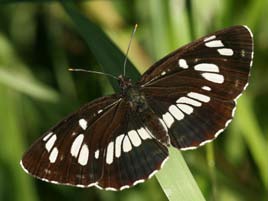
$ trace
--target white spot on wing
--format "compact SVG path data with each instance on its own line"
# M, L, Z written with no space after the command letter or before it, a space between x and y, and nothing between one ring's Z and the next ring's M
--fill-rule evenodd
M158 171L158 170L154 170L148 177L149 180L152 176L154 176Z
M251 38L253 38L253 36L252 32L248 26L244 25L242 26L247 29L250 34Z
M177 104L177 106L180 110L189 115L192 113L193 113L193 107L190 106L185 104Z
M236 107L234 107L232 111L232 117L234 117L236 111Z
M198 146L194 146L192 147L188 147L180 148L181 151L192 150L196 149Z
M203 102L209 102L210 101L210 97L199 93L193 92L191 92L187 94L189 97L196 99Z
M202 73L201 75L207 80L215 83L222 84L224 81L224 76L219 74L213 73Z
M226 121L225 126L226 127L231 123L232 119L230 119Z
M51 180L49 181L48 179L49 182L55 184L59 184L59 182L57 181Z
M184 103L189 104L194 106L199 107L203 104L199 102L190 98L186 97L182 97L180 98L175 102L178 103Z
M94 156L97 160L99 157L99 149L95 151Z
M159 120L165 131L168 132L168 129L164 121L160 118L159 119Z
M87 121L84 119L80 119L79 122L80 127L84 130L88 129L87 128Z
M107 188L103 188L108 191L108 190L111 191L117 191L117 189L112 187L105 187Z
M132 130L128 132L128 136L130 139L132 143L135 147L137 147L141 144L141 140L137 132L138 131Z
M54 134L55 135L51 135L53 136L46 142L45 146L48 152L49 152L54 145L55 142L57 138L58 137Z
M184 114L179 110L177 106L173 105L171 105L168 110L169 110L170 113L178 120L182 120L184 118Z
M160 74L163 76L167 73L164 71Z
M160 164L160 169L163 168L163 167L169 158L168 155L162 162L161 166Z
M168 112L164 114L163 113L162 118L163 120L166 124L168 128L170 128L174 122L175 121L171 114Z
M143 128L141 128L137 130L139 135L142 139L142 140L151 139L151 137L149 133Z
M220 129L220 130L216 132L215 137L215 138L219 136L218 135L224 131L224 129Z
M202 89L207 91L211 91L211 88L208 86L203 86Z
M143 179L140 179L136 181L133 183L133 186L138 185L136 184L142 183L146 180Z
M84 136L85 135L81 134L77 136L73 142L71 148L71 155L75 157L77 157L83 141L84 137Z
M217 51L218 51L220 55L227 56L232 56L234 53L232 49L228 48L220 48L222 49L217 49Z
M28 174L29 174L29 172L24 166L22 161L21 159L20 164L21 166L24 171Z
M55 147L54 147L51 152L49 156L49 159L51 163L55 163L56 160L58 155L58 149Z
M213 41L206 42L205 45L206 46L211 48L218 47L224 47L224 46L221 40L211 40Z
M123 144L123 151L125 152L129 152L132 148L130 141L127 135L124 137Z
M106 162L107 164L111 164L113 162L114 148L114 142L113 141L109 143L107 148L106 157Z
M124 137L124 134L122 134L118 136L117 137L115 141L115 157L119 158L121 154L122 145L122 141Z
M200 71L215 72L219 72L219 69L217 65L208 63L201 63L196 65L195 64L194 69Z
M250 62L250 66L251 68L253 64L253 60L251 60Z
M213 35L211 36L210 36L204 39L204 42L215 39L216 37L217 36Z
M128 189L130 186L128 185L127 185L120 187L120 190Z
M178 63L179 67L184 68L182 69L187 69L189 67L185 59L179 59Z
M51 138L49 137L54 133L51 132L47 134L43 139L43 141L47 141L49 139L47 138Z
M87 164L89 155L89 150L87 145L85 144L84 144L81 149L78 160L78 163L82 165L83 166L85 166Z
M206 140L200 143L198 146L202 146L208 143L213 141L214 139L215 138L207 140Z

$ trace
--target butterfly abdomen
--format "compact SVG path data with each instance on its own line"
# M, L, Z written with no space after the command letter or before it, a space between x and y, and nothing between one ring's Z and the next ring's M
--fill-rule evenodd
M159 118L157 116L153 111L151 108L149 108L139 115L139 119L141 120L143 124L147 125L147 128L152 136L154 138L161 142L163 144L167 146L171 145L170 144L170 137L169 137L167 128L164 122Z

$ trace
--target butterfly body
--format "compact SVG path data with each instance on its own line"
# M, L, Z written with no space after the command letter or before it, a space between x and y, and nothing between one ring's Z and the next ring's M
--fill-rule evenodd
M168 158L168 145L181 150L195 149L215 139L229 124L233 118L236 107L236 100L247 87L253 56L253 45L252 34L247 26L233 26L219 31L199 39L176 50L154 64L145 72L137 83L132 83L130 79L122 75L118 76L120 93L99 98L88 103L53 127L35 142L22 158L21 165L26 172L44 181L81 187L87 187L94 186L108 190L121 190L140 183L153 176L164 164Z

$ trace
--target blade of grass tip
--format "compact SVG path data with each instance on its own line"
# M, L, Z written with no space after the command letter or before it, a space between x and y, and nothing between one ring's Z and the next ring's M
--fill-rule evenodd
M249 96L244 95L240 100L239 98L239 106L237 110L236 120L249 148L256 163L258 167L261 177L262 180L267 190L268 190L268 165L267 154L268 150L265 138L257 121L256 115L255 115L253 110L252 109L252 102L249 97Z
M84 38L98 61L102 66L104 72L113 74L117 74L122 71L123 63L124 59L124 55L109 39L101 29L92 23L78 12L76 8L74 3L68 2L70 3L62 2L62 4L69 15L76 25L79 32ZM204 199L187 166L183 158L178 151L175 155L171 150L171 156L168 163L166 164L164 169L160 171L157 177L159 182L169 199L176 201L180 198L187 201L200 200L204 200ZM128 66L128 71L132 78L137 81L140 76L138 72L130 62ZM117 83L112 82L114 89L118 89Z
M101 65L103 72L109 73L117 76L123 73L123 66L125 55L119 49L107 36L98 26L93 23L79 12L75 4L72 2L61 1L63 6L65 10L73 21L77 29L82 36L84 38L99 64ZM134 82L138 80L140 76L139 72L137 70L132 63L128 59L127 64L127 75L131 77ZM117 91L119 91L117 80L109 79L113 87Z
M173 148L169 148L170 157L169 159L166 163L162 171L159 171L156 175L157 178L168 199L171 201L176 201L180 200L187 201L205 201L205 200L201 192L190 171L181 153L177 150Z

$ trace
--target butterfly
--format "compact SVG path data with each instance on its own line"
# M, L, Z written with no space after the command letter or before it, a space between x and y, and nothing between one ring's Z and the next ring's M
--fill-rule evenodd
M247 26L238 25L218 31L197 40L176 50L155 63L145 72L137 83L132 83L128 77L120 75L118 79L121 92L116 94L102 97L88 103L61 121L33 143L29 150L25 153L20 163L23 169L31 175L47 182L82 187L89 187L94 186L107 190L122 190L142 182L151 177L162 167L169 157L168 147L172 146L181 150L188 150L197 148L215 139L229 124L234 116L236 101L247 86L253 58L253 35Z

